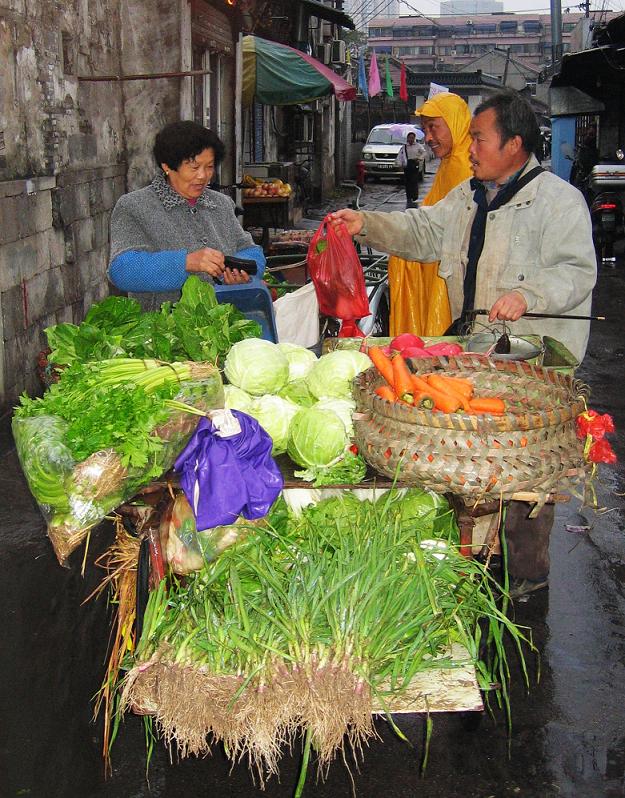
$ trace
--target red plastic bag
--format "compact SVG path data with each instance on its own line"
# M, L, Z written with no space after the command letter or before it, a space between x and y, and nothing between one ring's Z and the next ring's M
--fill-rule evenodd
M325 315L340 319L358 319L368 316L370 312L362 267L351 236L344 225L333 227L326 216L311 240L308 251L308 263L310 274L316 290L320 312Z

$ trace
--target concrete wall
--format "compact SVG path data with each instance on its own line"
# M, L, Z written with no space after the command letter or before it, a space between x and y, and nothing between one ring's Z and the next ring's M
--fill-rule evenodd
M84 81L78 77L111 76L181 70L181 34L184 20L188 24L188 0L70 0L60 3L55 0L4 0L0 5L0 170L0 410L13 405L23 390L33 394L41 391L36 372L37 354L46 346L44 327L63 321L80 322L90 305L110 293L107 278L110 213L117 199L128 190L147 184L154 175L151 146L154 134L164 123L181 118L181 79Z
M36 372L37 353L45 347L44 327L63 321L81 321L89 304L107 295L108 226L112 205L125 190L124 139L121 89L119 83L83 83L77 76L119 73L119 14L116 0L76 0L69 2L11 0L0 8L0 90L0 407L14 404L22 390L34 393L40 390Z

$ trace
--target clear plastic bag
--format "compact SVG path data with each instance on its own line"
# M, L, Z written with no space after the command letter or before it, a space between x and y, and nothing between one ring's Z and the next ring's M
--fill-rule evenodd
M60 417L42 415L22 418L13 417L12 428L19 459L30 489L47 523L48 533L59 563L65 565L68 557L86 537L90 529L118 506L131 498L151 481L145 469L126 469L113 449L98 451L79 463L75 462L64 441L65 423ZM156 455L162 473L168 471L192 435L200 417L178 410L172 410L166 423L154 429L153 433L165 442ZM203 411L224 407L223 385L217 369L213 375L197 381L185 383L176 398Z
M183 575L199 570L207 563L215 559L227 548L245 539L251 529L258 525L260 521L249 521L239 517L233 524L202 530L197 530L193 511L183 492L177 492L169 508L162 514L159 532L163 560L175 574Z

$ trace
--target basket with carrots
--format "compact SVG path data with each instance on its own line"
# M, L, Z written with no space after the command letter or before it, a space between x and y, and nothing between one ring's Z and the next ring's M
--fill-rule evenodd
M355 422L356 442L363 456L376 470L405 484L413 484L475 498L509 497L519 491L546 493L586 477L583 450L575 433L575 419L584 406L579 384L571 377L520 361L492 361L479 355L406 359L400 354L389 356L379 347L369 347L368 353L374 365L356 379L354 391L357 407Z

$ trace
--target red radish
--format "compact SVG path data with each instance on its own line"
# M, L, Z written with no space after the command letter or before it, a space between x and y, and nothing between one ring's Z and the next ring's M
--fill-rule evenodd
M404 358L415 358L430 357L432 356L427 349L416 346L411 346L413 347L408 347L402 350L401 354L402 354Z
M447 343L441 342L427 347L426 350L429 356L455 356L463 353L464 351L460 345L453 343Z
M425 345L421 338L411 333L405 333L397 336L391 341L390 345L391 349L404 353L404 350L411 347L418 347L423 348Z

